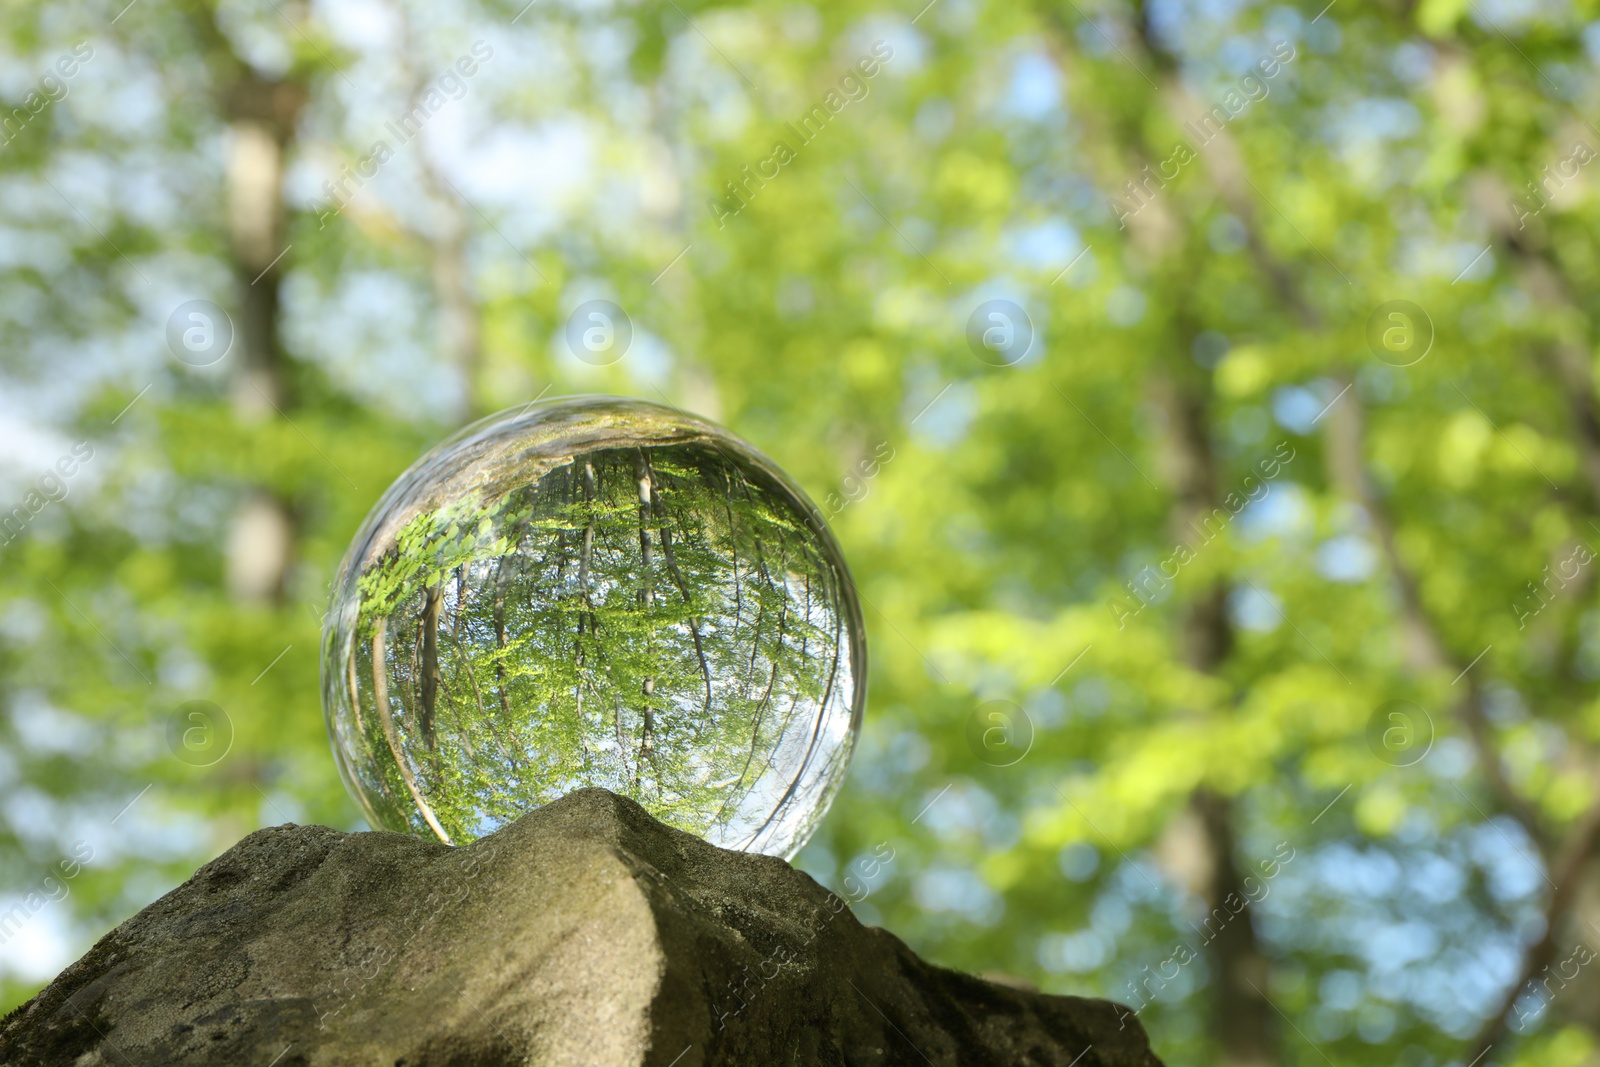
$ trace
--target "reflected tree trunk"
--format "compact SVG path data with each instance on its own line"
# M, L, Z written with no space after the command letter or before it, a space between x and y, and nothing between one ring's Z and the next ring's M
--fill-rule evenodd
M430 806L422 796L413 770L404 752L389 703L387 682L386 641L387 618L373 619L373 635L371 641L374 702L386 741L407 790L427 824L444 843L451 844L451 839L436 818Z
M687 606L692 605L693 599L689 585L678 565L673 548L670 514L662 501L659 491L654 488L653 472L648 472L652 485L653 507L659 519L659 532L664 560L674 584L678 589L683 602ZM688 621L704 686L704 698L703 713L709 720L712 704L711 673L706 656L705 645L701 630L701 621L698 616L691 616Z
M435 723L440 678L438 648L438 634L442 605L442 583L436 583L427 590L425 604L421 622L421 660L420 664L418 725L423 742L430 751L438 751Z
M650 535L652 488L651 473L642 451L637 451L635 462L635 477L638 488L638 534L641 562L641 573L638 599L644 610L646 624L653 632L653 622L650 617L654 607L653 572L653 550ZM643 719L638 758L635 771L635 787L640 788L643 765L646 759L650 759L654 767L654 714L653 703L655 680L654 675L646 675L641 686L643 702L642 715ZM655 650L647 642L646 655L651 656Z

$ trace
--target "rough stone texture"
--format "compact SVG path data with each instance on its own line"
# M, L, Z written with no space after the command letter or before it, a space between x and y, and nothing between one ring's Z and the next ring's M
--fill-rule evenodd
M779 859L725 851L658 823L634 803L601 790L581 790L474 844L458 849L392 833L357 833L289 825L258 831L110 934L0 1025L0 1062L9 1066L214 1064L289 1067L353 1064L404 1067L497 1067L510 1064L676 1067L711 1065L1051 1065L1085 1067L1160 1067L1135 1019L1108 1002L1031 993L931 966L886 931L861 926L840 899Z

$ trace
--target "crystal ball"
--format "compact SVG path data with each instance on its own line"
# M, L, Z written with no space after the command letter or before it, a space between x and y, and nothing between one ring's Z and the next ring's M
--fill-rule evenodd
M457 433L418 460L380 499L355 537L336 577L321 643L322 699L333 752L347 787L371 825L465 844L574 789L596 786L633 798L661 821L727 848L792 857L811 835L841 784L860 725L865 689L865 644L858 598L838 545L805 493L767 457L719 425L663 406L631 399L587 395L537 403L493 415Z

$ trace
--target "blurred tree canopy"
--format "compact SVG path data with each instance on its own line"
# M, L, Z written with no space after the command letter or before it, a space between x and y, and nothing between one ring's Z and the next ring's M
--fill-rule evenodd
M318 699L317 644L328 579L363 516L409 461L466 419L543 395L601 391L666 401L721 421L777 459L830 514L863 593L872 653L867 721L849 784L800 863L827 884L866 880L859 911L939 962L1128 1003L1171 1065L1600 1063L1600 917L1600 621L1592 562L1600 537L1596 156L1600 25L1595 0L1382 0L1309 5L1103 0L607 4L142 0L105 5L8 4L0 78L0 437L1 959L6 1003L19 1003L90 942L255 827L290 820L359 825L329 755ZM588 300L612 300L628 317L603 360L568 320Z

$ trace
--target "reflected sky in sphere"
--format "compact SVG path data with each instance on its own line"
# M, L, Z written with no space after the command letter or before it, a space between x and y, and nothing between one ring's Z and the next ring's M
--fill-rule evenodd
M859 726L865 686L864 637L856 594L840 552L813 504L771 461L721 427L672 409L636 400L591 396L558 399L504 412L468 427L424 456L394 484L368 517L341 565L324 628L321 689L330 737L344 780L372 825L465 844L577 788L600 786L633 798L662 821L728 848L792 857L810 836L841 784Z

